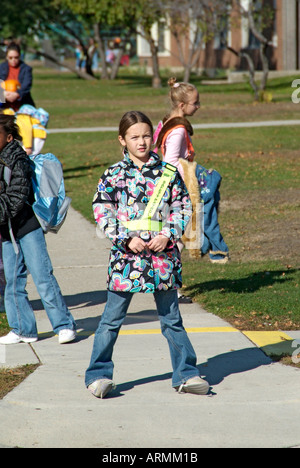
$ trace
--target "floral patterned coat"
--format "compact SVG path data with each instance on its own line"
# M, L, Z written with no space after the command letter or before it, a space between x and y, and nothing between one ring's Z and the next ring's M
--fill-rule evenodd
M107 169L99 180L98 188L93 201L94 217L99 228L112 242L108 271L107 288L112 291L127 292L141 292L152 293L156 291L181 288L182 284L181 274L182 266L177 241L181 238L192 213L192 205L186 188L178 171L176 170L152 219L163 222L161 232L147 231L139 231L133 232L124 226L124 222L140 219L167 163L162 162L156 153L150 152L149 159L140 170L133 162L125 152L124 159ZM147 249L138 254L134 254L126 245L130 237L139 236L146 242L160 233L169 238L168 244L164 252L154 252Z

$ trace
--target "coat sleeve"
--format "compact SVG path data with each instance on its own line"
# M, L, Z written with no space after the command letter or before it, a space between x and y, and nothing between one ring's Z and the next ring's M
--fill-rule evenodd
M93 205L93 209L94 217L98 227L115 246L124 252L126 243L129 238L127 229L122 224L118 218L117 214L118 210L118 195L117 197L118 190L116 190L114 177L111 176L110 169L107 169L99 181L97 191L94 196Z
M24 159L19 159L15 164L12 170L10 184L8 185L4 182L1 183L0 203L0 224L6 224L9 218L13 218L22 210L30 195L31 183L31 168L29 162Z
M18 91L18 95L19 93L21 100L26 94L30 93L30 92L32 85L32 68L28 65L24 63L22 65L22 74L20 69L20 73L19 78L21 86L19 90Z
M184 233L192 215L192 203L190 198L186 187L181 177L177 171L175 177L171 184L170 191L170 205L167 213L166 214L166 220L163 228L160 234L164 235L172 240L176 241L180 240Z
M6 80L8 73L8 67L7 62L2 62L0 65L0 79L4 81Z

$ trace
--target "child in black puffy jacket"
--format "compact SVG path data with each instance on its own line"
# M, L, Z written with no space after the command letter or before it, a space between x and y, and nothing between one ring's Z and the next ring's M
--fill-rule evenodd
M35 317L26 291L27 275L29 269L54 331L59 337L59 343L65 343L74 340L76 336L75 322L66 305L57 282L53 274L53 269L48 253L43 231L38 222L31 207L33 196L31 181L32 171L29 158L19 143L20 137L18 129L13 116L1 114L0 119L0 232L2 240L2 252L6 283L4 300L7 317L11 330L6 336L0 338L0 344L15 344L21 342L31 343L38 340L38 335ZM5 165L12 171L9 184L5 176Z

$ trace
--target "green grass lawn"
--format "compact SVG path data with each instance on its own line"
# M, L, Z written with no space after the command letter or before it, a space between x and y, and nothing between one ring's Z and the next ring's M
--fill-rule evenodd
M125 69L121 70L120 79L113 81L98 80L94 81L86 81L79 79L73 74L53 71L39 67L34 69L34 79L32 92L38 107L43 107L48 110L51 116L48 128L78 127L106 125L117 125L123 113L133 108L138 109L148 114L155 124L163 117L169 107L167 81L169 75L163 75L163 88L154 90L151 86L151 77L144 76L136 72L130 72ZM202 85L202 79L193 76L193 82L199 89L201 101L201 109L193 119L193 123L248 121L291 119L299 118L299 106L292 103L291 97L293 89L290 84L299 76L270 80L268 90L274 95L272 104L260 103L253 103L253 96L250 86L246 83L217 85Z
M228 265L217 267L205 261L199 268L199 262L185 261L184 277L186 292L198 300L206 309L230 322L235 327L242 330L270 330L283 329L290 330L299 328L299 312L300 308L299 293L299 283L300 277L299 268L288 266L283 266L281 262L268 261L239 263L233 261Z
M299 287L300 279L299 211L300 205L300 132L298 126L233 129L196 130L193 139L198 162L208 168L212 167L222 173L221 200L219 219L222 233L230 249L231 262L226 266L212 265L206 257L198 261L188 259L188 252L184 252L184 286L189 294L209 311L223 317L239 329L298 329L300 322ZM34 74L33 94L38 107L43 107L50 112L49 128L100 126L117 126L123 113L131 109L138 109L148 114L155 125L168 110L167 87L157 90L151 89L151 78L123 72L122 76L114 82L103 81L87 82L79 79L69 73L58 73L37 67ZM72 206L93 223L91 204L98 180L105 168L122 158L116 132L91 133L49 134L44 150L55 153L63 163L67 191L72 200ZM268 88L273 96L273 102L254 104L248 84L204 86L199 78L195 80L200 92L202 107L196 116L192 119L192 123L291 119L300 118L300 106L291 102L292 84L294 77L270 80ZM0 313L0 333L4 333L8 326Z

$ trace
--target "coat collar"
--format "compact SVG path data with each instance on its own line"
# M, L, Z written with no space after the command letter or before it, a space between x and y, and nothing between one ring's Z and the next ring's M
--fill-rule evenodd
M10 167L13 166L16 160L22 158L28 158L28 157L26 153L21 146L16 140L12 140L11 142L6 145L0 153L0 163L4 164Z
M150 151L148 160L144 165L143 167L152 167L156 166L161 163L161 161L159 157L155 152L151 151ZM129 154L127 150L124 150L123 154L124 158L123 161L126 165L135 166L134 162L130 159Z

